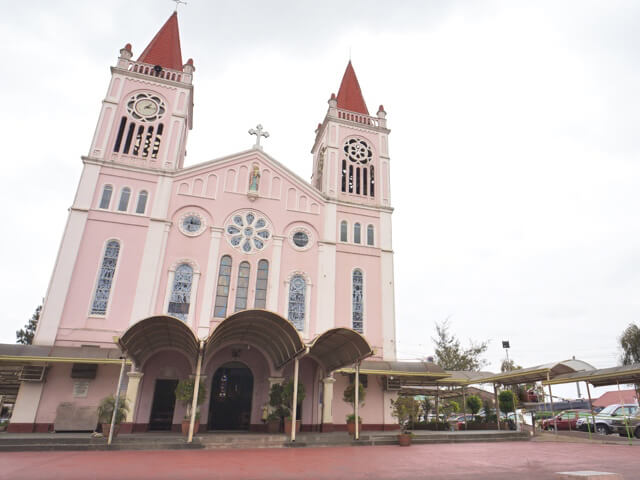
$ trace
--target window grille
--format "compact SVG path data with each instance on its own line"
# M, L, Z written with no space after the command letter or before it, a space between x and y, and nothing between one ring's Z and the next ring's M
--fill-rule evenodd
M191 266L187 264L181 264L176 269L173 283L172 292L169 303L168 312L171 315L181 320L186 322L189 312L191 291L193 276L193 270Z
M214 316L223 318L226 316L228 300L232 263L231 256L226 255L221 258L219 272L216 295L214 310Z
M98 281L92 305L91 314L101 315L105 315L109 298L119 253L120 246L119 242L115 240L111 240L107 244L100 269Z
M258 263L258 267L256 285L256 291L255 298L254 307L263 309L266 308L266 296L268 280L268 275L269 265L267 260L260 260Z
M352 278L352 329L360 333L363 333L363 273L359 270L354 270Z
M289 321L294 325L296 329L300 331L304 330L305 318L306 280L300 275L294 275L290 282L289 293L288 316Z
M250 270L250 264L245 261L240 263L238 273L238 279L237 283L236 292L235 311L245 310L247 307L247 302L249 282Z

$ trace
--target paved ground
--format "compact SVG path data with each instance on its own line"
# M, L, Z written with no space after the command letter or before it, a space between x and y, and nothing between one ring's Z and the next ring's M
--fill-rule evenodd
M491 443L416 445L406 448L396 446L283 449L169 451L67 452L21 452L0 454L0 479L62 479L66 480L113 479L123 480L134 479L187 479L191 480L208 479L276 479L280 480L297 479L438 479L455 480L468 478L499 480L514 479L552 479L557 471L594 470L620 473L627 479L637 479L640 475L640 450L637 446L578 444L547 442L505 442Z

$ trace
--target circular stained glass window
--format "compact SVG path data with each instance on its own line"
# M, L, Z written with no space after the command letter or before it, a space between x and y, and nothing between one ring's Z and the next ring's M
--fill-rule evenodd
M295 245L301 248L305 247L309 242L309 238L307 234L303 231L298 231L294 233L293 237L293 241Z
M240 250L245 253L253 253L264 249L268 241L271 237L271 231L269 230L267 221L257 213L250 211L233 215L225 230L229 243L235 248Z
M178 222L178 226L181 232L186 235L193 237L199 235L204 231L205 223L205 219L197 213L191 212L182 216Z

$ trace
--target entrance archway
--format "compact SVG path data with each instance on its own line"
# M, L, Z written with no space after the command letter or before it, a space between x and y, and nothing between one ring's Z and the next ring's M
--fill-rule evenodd
M253 389L253 375L251 371L245 364L238 362L229 362L218 368L214 374L211 386L211 397L209 409L209 420L208 429L213 430L248 430L250 426Z

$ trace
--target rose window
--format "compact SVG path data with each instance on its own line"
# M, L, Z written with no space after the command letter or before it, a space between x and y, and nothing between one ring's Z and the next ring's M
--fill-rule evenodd
M370 147L364 140L360 139L353 138L348 140L345 144L344 149L345 153L349 159L353 162L363 164L368 164L371 160L373 155Z
M271 235L266 219L253 212L238 213L233 215L225 230L228 240L233 247L247 253L263 250Z

